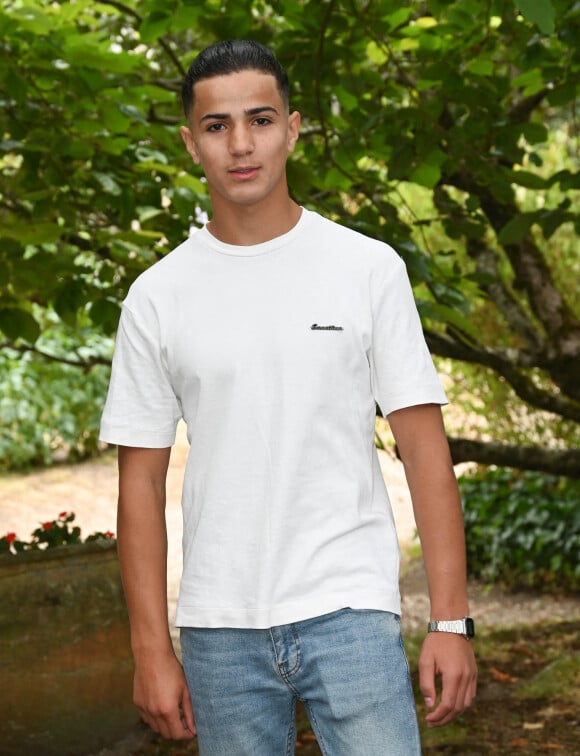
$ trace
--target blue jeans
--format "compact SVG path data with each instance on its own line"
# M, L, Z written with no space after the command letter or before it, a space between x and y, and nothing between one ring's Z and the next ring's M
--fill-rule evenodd
M296 739L295 706L297 699L303 702L322 753L326 756L416 756L421 753L415 706L407 661L403 647L398 616L384 611L343 609L320 617L263 630L219 628L181 628L181 643L184 667L192 698L201 756L279 756L293 754Z

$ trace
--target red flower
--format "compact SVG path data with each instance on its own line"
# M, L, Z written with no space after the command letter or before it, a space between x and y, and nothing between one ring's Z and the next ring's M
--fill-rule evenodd
M65 519L68 515L69 514L65 511L59 514L59 519Z
M108 530L104 534L106 538L114 538L114 533Z
M53 522L51 521L49 521L42 524L42 526L43 530L47 531L51 529L53 526Z
M6 534L5 538L8 543L13 543L16 539L17 538L16 533L12 532Z

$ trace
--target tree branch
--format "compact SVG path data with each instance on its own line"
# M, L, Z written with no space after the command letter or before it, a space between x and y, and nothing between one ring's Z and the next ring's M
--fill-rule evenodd
M476 349L438 333L426 330L425 337L431 352L439 356L453 359L473 364L478 364L489 367L506 379L519 397L532 406L557 414L576 422L580 422L580 405L561 394L550 394L542 390L529 378L522 373L514 364L505 357L488 349Z
M182 122L184 118L180 118L173 116L166 116L158 115L155 110L155 106L151 104L148 111L147 117L148 123L157 123L171 126L176 125Z
M575 478L580 478L580 449L547 449L543 447L525 446L520 446L452 437L448 439L454 464L465 462L474 462L486 465L496 465L502 467L513 467Z
M72 366L83 370L83 372L87 372L96 365L102 365L111 366L111 359L95 355L83 360L80 356L77 360L49 353L35 346L21 345L17 345L12 342L4 342L0 344L0 349L10 349L22 354L27 353L33 353L49 361Z
M546 86L544 88L516 103L508 112L508 121L515 123L527 122L534 111L550 91Z

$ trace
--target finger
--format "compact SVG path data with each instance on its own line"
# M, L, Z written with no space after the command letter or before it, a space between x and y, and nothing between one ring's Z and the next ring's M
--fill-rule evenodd
M180 708L177 708L166 712L159 710L154 712L143 709L139 709L141 717L151 729L165 739L176 740L180 740L191 739L196 732L189 729L184 718Z
M444 702L441 702L436 708L426 716L426 722L429 727L440 727L446 725L463 712L463 706L457 707Z
M188 688L186 687L183 693L181 703L181 714L182 722L189 732L194 736L197 732L191 699Z
M426 719L429 725L440 726L447 723L463 710L463 704L465 697L465 689L460 676L447 674L442 676L442 686L440 702L436 709L428 715Z
M183 709L180 708L176 716L172 717L168 723L170 735L169 738L176 740L184 740L193 739L195 732L195 723L193 722L189 725L185 717Z
M443 676L443 683L440 704L434 711L427 715L426 720L429 726L439 727L447 724L465 711L473 698L470 692L471 686L471 680L460 674L449 674Z
M178 710L171 715L166 715L158 718L157 723L159 727L159 732L163 738L173 740L185 740L193 738L193 733L186 727L182 717L181 712Z
M452 721L455 716L454 712L445 705L439 705L434 711L427 715L426 719L426 723L429 728L435 728L442 727Z
M154 717L150 716L149 712L142 708L138 707L138 709L141 720L155 732L159 733L158 726Z
M466 694L464 704L465 708L469 708L472 704L477 694L477 670L475 669L472 674L466 689Z
M425 704L428 708L432 708L435 704L436 698L435 671L434 662L430 659L420 659L419 666L420 688Z

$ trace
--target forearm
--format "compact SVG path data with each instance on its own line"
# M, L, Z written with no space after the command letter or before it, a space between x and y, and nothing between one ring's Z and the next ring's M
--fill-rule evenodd
M460 497L439 406L423 405L395 412L389 418L404 466L422 548L430 598L432 619L455 619L465 616L468 610L464 530Z
M431 619L455 619L465 616L469 613L468 607L464 531L459 492L450 460L432 460L428 470L409 468L406 472L422 549L431 606Z
M165 482L166 462L169 458L169 450L119 450L119 497L117 530L118 534L118 548L122 579L131 626L131 643L136 658L154 653L172 652L167 613L167 536L165 518ZM154 455L155 464L146 466L142 464L143 453L151 452L167 452Z

